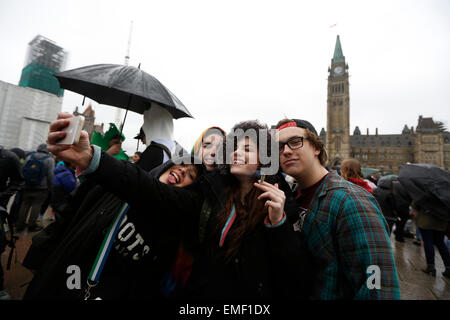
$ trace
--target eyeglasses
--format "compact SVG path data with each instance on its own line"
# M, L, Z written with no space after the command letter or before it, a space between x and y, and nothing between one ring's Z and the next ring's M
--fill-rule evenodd
M308 137L298 136L296 137L294 137L290 138L287 142L281 143L280 141L279 146L279 151L281 154L284 150L285 145L289 145L287 146L292 150L299 149L303 147L304 138L305 139L309 140L309 138Z

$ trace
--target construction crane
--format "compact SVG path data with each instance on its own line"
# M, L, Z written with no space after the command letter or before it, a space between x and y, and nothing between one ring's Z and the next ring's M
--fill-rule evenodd
M124 65L128 66L129 64L130 53L131 41L132 31L133 25L133 21L131 21L130 26L128 41L128 43L125 57L124 61ZM122 113L122 109L120 108L116 108L115 121L116 126L121 132L123 128L123 123L121 123Z

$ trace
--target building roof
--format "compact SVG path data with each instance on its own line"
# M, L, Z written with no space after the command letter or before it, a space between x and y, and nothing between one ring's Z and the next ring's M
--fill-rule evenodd
M436 132L440 131L439 128L433 120L432 117L426 118L421 117L423 116L419 116L418 124L416 130L418 132Z
M411 133L411 129L405 124L405 125L402 131L402 134L409 134Z
M336 46L335 44L335 49L332 61L332 64L339 62L345 62L345 58L343 54L341 45L339 35L337 35Z
M325 136L326 134L326 132L324 128L322 127L321 131L320 132L319 136Z
M352 147L408 147L414 144L413 136L410 135L393 134L389 135L350 135L350 143Z
M83 113L83 115L87 116L91 116L95 118L95 111L93 110L91 105L88 105L88 106Z

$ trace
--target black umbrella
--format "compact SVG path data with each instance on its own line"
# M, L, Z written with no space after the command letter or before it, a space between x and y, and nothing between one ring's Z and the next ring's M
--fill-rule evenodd
M450 173L432 164L407 164L400 166L399 177L399 181L403 185L410 196L421 208L433 215L445 221L450 221Z
M377 187L384 188L382 189L387 189L392 191L392 182L398 179L398 176L394 175L387 175L379 178L379 179L377 182Z
M74 69L61 72L55 75L60 84L60 87L86 96L101 104L114 106L142 114L151 107L151 102L155 102L168 110L175 119L192 116L187 109L177 97L154 77L139 68L131 66L108 64L97 64Z

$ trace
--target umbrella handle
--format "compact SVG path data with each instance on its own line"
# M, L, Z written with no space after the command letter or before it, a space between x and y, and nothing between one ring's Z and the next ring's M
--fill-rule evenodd
M120 127L120 136L122 135L123 127L124 127L124 123L126 119L129 107L131 101L132 95L129 95L128 101L127 104L126 111L123 122L122 123Z

